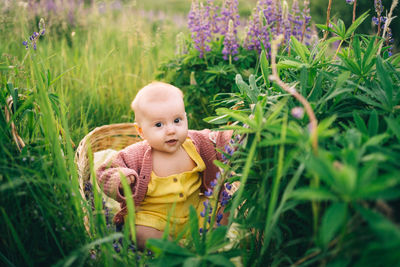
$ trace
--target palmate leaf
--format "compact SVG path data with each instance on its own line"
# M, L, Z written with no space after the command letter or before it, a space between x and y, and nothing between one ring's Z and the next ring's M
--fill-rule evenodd
M368 73L374 64L375 62L376 56L375 56L379 47L379 43L381 42L380 40L376 46L375 43L376 38L374 35L374 37L370 39L367 47L364 52L363 61L362 59L361 68L362 68L364 73Z

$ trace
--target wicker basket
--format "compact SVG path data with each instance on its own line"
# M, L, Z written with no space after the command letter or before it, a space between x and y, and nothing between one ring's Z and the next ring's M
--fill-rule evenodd
M140 138L133 124L134 123L121 123L119 124L114 124L101 126L96 128L86 135L81 141L76 151L75 157L75 161L78 169L79 189L83 199L89 200L88 197L88 190L94 190L91 188L98 188L98 186L93 187L91 184L89 154L90 152L92 160L94 153L109 149L120 150L136 142L140 141ZM90 233L87 212L83 207L84 215L85 213L84 221L86 230ZM104 194L103 196L105 202L110 201ZM89 183L90 187L87 186Z

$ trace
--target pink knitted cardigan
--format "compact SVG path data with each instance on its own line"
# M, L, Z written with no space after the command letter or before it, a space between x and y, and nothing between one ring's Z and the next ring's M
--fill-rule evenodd
M152 170L152 157L151 148L145 140L131 145L119 152L116 157L101 165L98 169L96 175L98 184L102 187L105 194L117 200L121 206L121 210L114 216L114 221L117 225L123 223L123 218L127 211L125 198L118 189L120 184L120 175L122 174L128 179L128 183L130 183L134 200L135 206L139 206L145 197L150 179ZM210 188L210 183L216 176L218 169L212 162L216 159L221 159L220 153L217 153L216 148L223 150L225 145L227 145L232 135L232 131L213 131L207 129L200 131L189 130L188 136L192 141L205 164L206 168L202 176L203 181L202 186L203 191Z

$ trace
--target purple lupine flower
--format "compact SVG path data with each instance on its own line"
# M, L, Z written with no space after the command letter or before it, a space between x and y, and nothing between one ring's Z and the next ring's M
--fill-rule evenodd
M301 37L301 41L305 40L306 45L309 45L310 43L311 35L311 31L310 24L311 18L310 11L309 0L305 0L304 3L303 12L302 10L303 24L302 33Z
M208 197L209 197L213 194L213 190L210 188L208 189L204 192L204 195Z
M194 42L195 47L200 53L199 57L203 59L205 52L212 50L210 49L209 43L211 40L211 35L210 26L209 22L207 9L204 8L203 4L198 2L197 0L193 0L192 3L191 9L188 16L188 26L191 32L191 35Z
M211 32L215 34L220 32L219 25L219 20L218 16L219 6L215 5L214 0L207 0L206 5L206 10L208 15L208 19L210 24L210 28Z
M119 253L120 251L120 249L118 243L114 241L113 246L113 247L115 251L115 252Z
M225 187L227 190L231 190L232 189L232 185L229 183L225 183Z
M292 4L292 8L291 12L290 21L292 25L292 29L291 34L292 35L299 40L301 35L301 30L303 22L301 19L299 5L297 0L294 0Z
M354 3L354 0L346 0L346 3L351 5L352 4Z
M218 182L217 179L215 179L211 181L210 184L211 187L215 187L216 186Z
M231 197L231 195L224 190L222 193L222 198L221 196L220 204L222 207L226 206L226 205L230 199Z
M223 217L223 214L222 213L218 213L216 218L216 222L219 224L221 221Z
M236 35L234 31L234 24L232 20L230 20L228 30L225 35L224 42L223 41L224 46L222 51L223 57L226 61L229 57L230 64L231 63L231 59L234 55L238 54L238 50L239 46L238 41Z
M224 35L229 31L229 25L231 19L233 22L233 30L234 34L237 34L237 28L240 24L239 18L240 18L238 11L238 0L224 0L221 10L221 14L219 19L220 23L220 32L223 36Z
M243 46L248 50L257 50L259 54L261 51L260 39L257 37L261 35L262 27L259 14L259 8L257 4L257 7L253 9L253 12L248 22L248 26L246 32L246 36L244 40L244 44Z

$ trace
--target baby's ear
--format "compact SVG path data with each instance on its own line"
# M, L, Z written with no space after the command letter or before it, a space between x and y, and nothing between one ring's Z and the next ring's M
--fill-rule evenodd
M135 122L134 125L135 128L137 132L140 136L143 140L144 139L143 134L142 128L141 128L139 124Z

